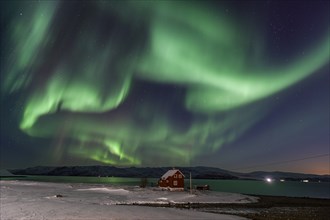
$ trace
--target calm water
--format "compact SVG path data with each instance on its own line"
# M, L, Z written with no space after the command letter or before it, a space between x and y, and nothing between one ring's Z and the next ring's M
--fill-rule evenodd
M230 192L247 194L264 195L286 196L299 197L324 198L330 199L330 183L313 183L291 182L290 181L284 182L275 182L269 183L261 181L241 180L209 180L197 179L192 181L192 185L200 185L209 184L212 191ZM99 184L120 186L121 185L138 186L141 180L138 178L129 178L107 177L82 177L60 176L26 176L28 177L18 179L47 182L79 183ZM148 178L148 185L156 185L158 179L152 178ZM189 187L189 180L185 180L185 186Z

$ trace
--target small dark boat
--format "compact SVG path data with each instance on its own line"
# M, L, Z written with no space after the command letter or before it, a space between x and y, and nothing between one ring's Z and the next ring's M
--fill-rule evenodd
M196 188L196 190L210 190L210 186L208 185L197 185Z

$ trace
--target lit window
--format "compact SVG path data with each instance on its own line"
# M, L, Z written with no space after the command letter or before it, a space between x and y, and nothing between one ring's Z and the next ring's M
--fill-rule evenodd
M177 186L177 181L175 181L177 180L173 181L173 185L176 186Z
M183 175L179 174L179 178L182 178L182 176Z

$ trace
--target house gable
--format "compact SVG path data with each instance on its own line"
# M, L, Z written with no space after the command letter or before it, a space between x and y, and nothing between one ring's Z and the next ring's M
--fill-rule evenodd
M170 170L169 170L160 178L164 180L165 180L172 176L181 174L183 178L184 176L183 174L180 170L174 169Z

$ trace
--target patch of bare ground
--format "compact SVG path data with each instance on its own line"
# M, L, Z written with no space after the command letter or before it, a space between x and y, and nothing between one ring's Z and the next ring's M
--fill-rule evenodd
M222 214L229 214L244 217L255 220L326 220L330 219L330 199L302 198L294 197L272 196L262 196L258 195L258 202L250 203L179 203L148 204L132 204L135 205L166 207L173 207L183 209L194 209L199 211Z
M326 220L330 219L330 199L299 198L293 197L271 196L259 196L259 201L255 203L241 204L219 204L213 206L196 208L201 211L223 214L232 214L244 217L255 220L265 220L263 219L272 220Z

